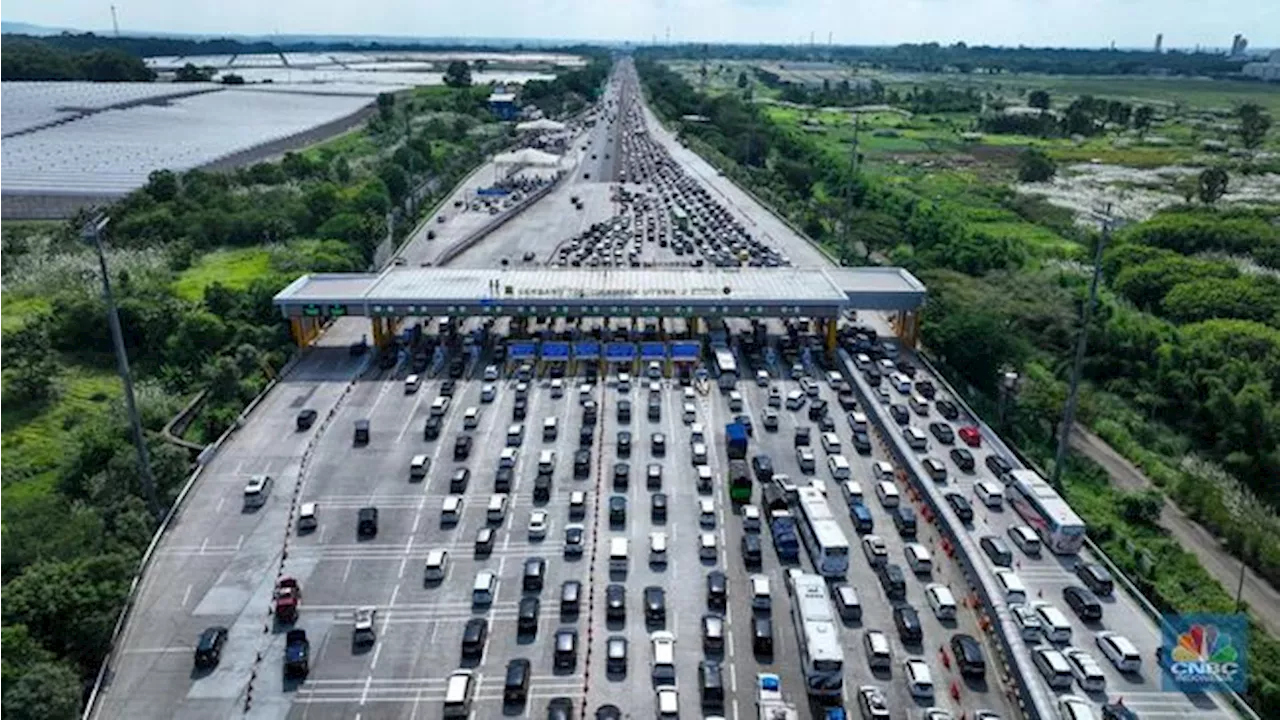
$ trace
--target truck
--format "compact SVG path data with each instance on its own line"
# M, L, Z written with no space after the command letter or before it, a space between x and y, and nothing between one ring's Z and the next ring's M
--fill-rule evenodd
M297 620L298 608L301 598L301 590L296 578L285 576L278 581L274 592L274 610L276 618L280 623L291 624Z
M785 700L781 691L781 684L779 675L768 673L759 673L757 681L757 704L759 720L799 720L799 714L795 705Z
M748 466L745 460L734 459L729 461L727 483L731 500L735 503L747 503L751 501L753 489L753 484L748 470Z
M284 672L286 677L303 678L309 673L309 663L310 645L305 630L299 629L288 630L286 638L286 644L284 656Z
M800 542L795 518L787 511L781 511L772 513L769 525L775 548L780 561L786 563L797 562L799 558Z
M745 426L740 423L734 422L726 425L725 434L728 451L728 456L730 460L741 460L746 458L747 452L748 434Z

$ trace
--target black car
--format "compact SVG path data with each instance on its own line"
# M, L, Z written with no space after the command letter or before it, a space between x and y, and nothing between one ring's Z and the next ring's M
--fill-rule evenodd
M550 700L547 709L547 720L569 720L574 716L574 712L572 699L565 697L557 697ZM588 174L584 173L584 179Z
M614 463L613 482L614 490L624 491L628 488L629 484L630 464L625 462L618 462Z
M654 586L649 586L644 589L644 597L645 619L647 623L654 624L665 624L666 614L665 593L662 587Z
M971 452L966 448L953 448L949 453L952 460L962 471L972 473L975 468L975 460Z
M540 601L538 597L530 595L526 595L520 599L518 607L518 632L522 634L531 634L536 633L538 626L540 610Z
M618 422L629 422L631 419L632 404L630 400L623 399L619 401L617 408L617 416Z
M850 391L841 391L837 397L837 401L843 410L848 411L853 411L857 409L857 403L854 394Z
M513 406L513 420L519 421L527 418L527 398L519 397L515 399Z
M950 643L952 654L960 667L962 675L969 677L975 677L979 678L985 675L985 660L980 643L973 636L966 634L958 634L953 636Z
M546 503L550 501L552 486L552 475L540 474L535 479L533 494L533 500L537 503Z
M651 494L651 520L656 523L665 523L667 518L668 496L664 493L659 492Z
M614 583L608 585L606 589L606 619L610 621L625 621L626 617L626 592L625 587L621 584Z
M929 430L940 443L950 445L954 443L955 438L955 434L950 425L940 422L935 422L929 424Z
M526 701L531 677L531 664L528 659L519 658L510 660L507 666L504 685L503 702L513 704L520 704Z
M595 716L595 720L622 720L623 715L620 709L614 705L609 704L598 707Z
M442 417L433 415L427 418L424 425L424 440L433 440L438 438L441 432L443 419Z
M473 617L465 623L462 639L462 658L478 658L482 656L487 635L488 623L485 617Z
M630 432L625 430L617 432L617 453L619 457L629 457L631 453L632 436Z
M764 483L770 481L774 475L774 468L771 457L766 454L757 454L752 459L752 468L756 477L757 481Z
M890 413L895 422L901 425L905 425L909 423L910 418L908 410L905 405L899 404L890 404L889 409Z
M514 476L514 469L509 467L498 468L495 474L494 487L494 492L499 493L509 493L513 484Z
M206 669L214 667L219 663L222 650L228 636L228 629L220 626L213 626L204 630L199 637L196 646L194 656L194 664L197 669Z
M809 402L807 414L809 420L816 421L827 413L827 401L819 398Z
M469 468L465 467L458 467L453 473L450 479L449 493L454 494L464 494L469 484L470 472Z
M727 601L727 578L723 572L717 570L709 573L706 577L707 604L711 609L723 611Z
M453 450L453 457L454 461L464 461L468 459L472 448L472 437L468 435L461 435L455 440L455 444Z
M581 428L580 431L579 442L580 448L587 449L592 445L594 438L594 426L586 425Z
M1086 588L1079 586L1068 586L1063 589L1063 598L1067 605L1085 622L1093 622L1102 620L1103 610L1101 604L1095 595Z
M852 435L853 444L857 452L862 455L869 455L872 451L872 447L869 435L865 430L853 430Z
M659 432L660 433L653 433L651 437L651 453L656 457L661 457L665 456L666 448L666 438L664 434Z
M915 390L923 397L927 399L933 399L936 394L936 388L930 380L926 379L922 379L914 383Z
M619 495L612 495L609 500L609 519L611 526L620 527L625 525L626 521L627 502L625 496Z
M974 517L974 512L967 498L958 493L953 492L949 492L944 495L946 500L961 521L966 524L971 523Z
M537 592L541 590L543 586L546 573L546 563L545 559L538 557L532 557L525 560L523 571L522 586L523 591L528 592Z
M835 432L835 422L829 414L823 414L817 421L820 432Z
M994 454L989 454L985 460L985 464L992 474L999 478L1012 470L1012 466L1008 460L1001 456Z
M376 535L378 531L378 510L374 507L365 507L358 510L357 534L362 537L371 537Z
M742 537L741 546L744 562L748 568L759 568L762 563L762 543L759 534L753 533L745 533Z
M453 397L456 389L456 379L447 379L442 382L440 388L440 395L446 397Z
M574 476L579 479L586 478L590 475L590 451L585 449L580 449L574 452Z
M909 644L920 644L923 639L923 630L918 614L914 608L908 605L901 605L894 608L893 615L895 625L903 642Z
M773 636L772 621L769 617L752 616L752 647L754 654L762 656L771 656L773 652Z
M942 399L935 402L935 407L939 413L948 420L956 420L959 416L959 411L957 406L951 400Z
M1096 595L1109 596L1113 593L1114 583L1112 576L1103 566L1094 563L1080 562L1075 566L1075 573L1085 585Z
M811 446L811 429L807 426L800 426L795 429L794 440L794 448L807 447Z
M296 429L300 431L309 429L314 423L318 416L317 410L306 408L298 412L296 419Z

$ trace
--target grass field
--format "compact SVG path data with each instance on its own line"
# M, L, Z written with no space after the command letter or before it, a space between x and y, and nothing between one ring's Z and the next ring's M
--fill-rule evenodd
M190 268L182 272L174 284L174 290L182 298L193 301L201 301L205 288L217 281L230 289L245 289L255 280L270 273L270 251L263 247L249 248L217 251L204 255Z
M95 415L109 411L112 404L122 393L119 377L109 370L88 369L81 366L69 366L57 381L59 392L56 400L38 410L15 411L7 407L0 414L2 421L0 444L5 460L3 477L4 501L8 501L11 492L18 494L41 491L39 487L51 481L48 476L66 456L66 448L76 427ZM15 477L28 478L15 484L10 479Z

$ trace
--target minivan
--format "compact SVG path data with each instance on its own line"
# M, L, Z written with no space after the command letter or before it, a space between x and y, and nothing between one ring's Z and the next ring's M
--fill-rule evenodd
M870 669L875 670L887 670L891 668L892 662L891 646L887 636L879 630L868 630L864 636L864 644Z
M962 675L970 677L982 677L985 673L985 659L979 642L973 636L966 634L958 634L953 636L950 643L952 654L960 668Z
M1006 568L998 568L993 573L998 587L1008 604L1020 604L1026 602L1027 590L1025 585L1014 571Z
M1049 648L1038 648L1033 653L1033 661L1036 667L1051 688L1057 690L1067 690L1073 685L1074 678L1069 665L1063 655L1055 649Z
M1064 614L1049 602L1041 601L1031 604L1041 622L1043 635L1051 642L1059 644L1065 644L1070 642L1072 635L1072 627Z
M421 454L415 456L411 459L410 472L410 476L411 480L419 480L425 478L429 469L430 459L427 455Z
M832 432L821 433L820 440L821 444L825 452L829 454L836 454L841 452L841 443L836 433Z
M877 483L876 492L881 503L884 508L889 509L898 507L900 500L900 494L896 485L890 481L881 481Z
M1041 543L1039 538L1035 531L1029 526L1025 525L1017 525L1010 528L1007 533L1009 537L1023 552L1032 557L1038 557L1041 552Z
M927 457L920 461L927 474L934 482L941 483L945 483L947 478L947 469L945 464L936 458L931 457Z
M1141 666L1141 659L1137 649L1132 642L1125 637L1113 631L1103 631L1096 634L1096 642L1102 652L1120 672L1137 672Z
M884 461L876 461L873 465L873 476L876 481L891 481L895 479L895 470L891 463Z
M914 426L906 426L902 431L905 439L909 447L915 450L920 451L927 449L927 437L923 431L919 428Z
M472 604L476 606L488 606L492 603L497 584L497 578L493 571L483 570L477 573L473 586Z
M504 520L508 504L508 495L499 493L491 495L488 505L486 515L488 522L496 524L500 523Z
M832 477L837 481L843 481L849 479L851 475L850 466L846 458L838 454L828 456L827 462L829 471Z
M914 573L922 575L931 573L932 569L932 565L931 556L928 549L922 544L911 542L904 545L904 555L908 565Z
M859 622L862 617L862 610L858 596L854 588L846 583L839 583L831 587L831 593L840 617L843 621L853 623Z
M931 584L926 587L926 599L938 620L955 620L957 605L953 594L944 584Z
M979 500L988 507L994 509L998 509L1003 506L1004 496L1003 488L998 484L994 482L985 480L981 480L974 484L975 493Z
M979 544L983 551L993 563L997 566L1006 568L1011 566L1013 562L1012 552L1002 538L992 535L981 537Z
M864 501L861 486L857 481L851 480L847 480L841 483L841 491L847 505L851 507L856 504L860 504Z
M1063 589L1063 596L1064 600L1080 619L1086 622L1101 621L1103 614L1103 609L1097 598L1085 588L1078 586L1068 586Z
M1109 572L1101 565L1085 562L1078 562L1075 567L1076 576L1094 593L1099 596L1107 597L1112 594L1114 587L1114 582Z
M887 598L891 600L905 600L906 594L905 575L900 566L893 563L886 562L878 568L878 576Z
M909 396L908 403L910 408L918 415L923 417L927 417L929 413L929 409L928 402L918 394L913 393Z
M901 536L905 538L912 538L916 537L917 531L917 519L913 508L904 504L894 509L890 513L896 528Z

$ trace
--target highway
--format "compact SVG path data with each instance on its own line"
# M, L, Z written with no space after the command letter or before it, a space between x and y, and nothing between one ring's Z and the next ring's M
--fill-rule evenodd
M506 323L499 322L473 355L446 352L415 393L406 391L407 366L384 370L347 347L369 332L365 319L339 319L265 398L205 469L160 547L141 588L93 716L104 718L223 718L231 716L310 718L439 718L447 677L460 666L475 670L478 686L470 717L541 716L551 698L569 697L577 711L614 703L636 718L656 713L649 633L658 628L674 632L681 717L753 717L756 673L777 672L790 699L803 703L805 685L784 577L766 527L763 566L773 588L774 653L759 657L752 649L748 571L740 548L745 530L727 495L724 426L734 416L722 391L695 392L696 420L707 429L713 492L698 493L683 406L686 389L670 377L659 381L660 418L652 421L645 412L648 378L633 378L629 391L618 388L616 368L581 394L581 368L556 392L545 364L527 387L527 410L505 516L492 524L486 512L519 392L513 366L504 366L487 400L483 374ZM937 581L966 596L960 571L939 547L936 529L922 524L919 540L934 553L931 576L907 576L907 597L923 622L924 642L905 646L893 626L892 608L865 556L815 429L813 447L831 506L851 547L849 578L863 605L862 621L839 626L844 663L844 706L853 714L856 687L870 683L883 689L896 719L935 705L960 714L988 708L1004 719L1018 717L1010 679L1002 677L972 609L961 606L956 621L937 621L924 598L924 584ZM546 197L452 261L466 268L553 262L561 243L620 212L614 179L637 170L622 159L623 145L607 118L642 118L655 143L755 237L799 266L824 267L825 257L662 130L638 99L633 71L625 62L613 76L592 127L581 129L564 164L565 178ZM460 211L493 168L485 167L443 205L444 222L428 221L399 252L407 264L434 263L444 250L484 226L487 211ZM777 409L779 430L763 429L769 391L746 378L737 385L754 428L750 454L769 454L776 470L804 483L793 445L795 427L813 425L804 410ZM904 541L872 493L871 464L892 458L875 432L870 455L858 455L834 390L819 382L847 458L892 561L905 566ZM281 574L298 579L304 596L295 626L306 630L311 643L310 674L301 683L283 678L284 625L270 615L272 587ZM1149 674L1135 678L1108 674L1108 693L1154 717L1205 715L1188 697L1157 693L1158 681ZM727 642L721 652L705 654L700 633L708 571L728 575ZM961 681L955 662L938 650L958 632L980 638L989 664L984 681ZM1156 633L1132 602L1120 595L1106 608L1105 625L1124 628L1149 660ZM1057 559L1021 559L1020 573L1033 589L1056 601L1070 578ZM729 693L724 708L700 708L696 665L705 658L721 661ZM212 671L192 671L192 644L205 626L230 629L221 661ZM436 439L425 439L423 429L454 357L467 359ZM506 664L517 657L531 662L529 697L522 705L502 703ZM871 673L862 638L871 629L883 630L892 644L893 671ZM573 472L586 397L598 405L586 478ZM932 699L912 697L900 664L909 656L929 664L935 688ZM644 472L658 462L669 509L665 521L652 517ZM478 658L462 658L462 630L472 618L485 618L489 635ZM561 629L574 629L580 638L572 668L556 668L552 640ZM245 509L241 493L249 477L264 472L275 482L262 508ZM376 641L368 648L353 644L354 610L376 607ZM556 451L550 498L535 502L533 487L542 450ZM643 589L663 587L668 605L663 623L645 623ZM471 585L482 569L499 577L492 605L473 607ZM606 671L606 640L617 635L629 641L626 673ZM625 584L626 620L606 620L604 596L609 583ZM612 537L627 537L631 552L625 574L610 573L607 550ZM517 633L518 610L527 595L540 599L536 633ZM1004 533L1015 517L1009 512L982 514L973 534ZM449 552L444 581L424 582L424 562L433 549ZM762 365L782 396L799 387L780 360ZM365 506L380 512L376 537L358 537L356 515ZM562 584L582 582L582 603L576 614L560 608ZM580 522L586 534L582 555L566 555L565 527ZM649 563L649 537L663 531L670 543L666 564ZM318 528L299 534L295 521L301 503L316 503ZM523 588L525 562L546 560L542 589ZM645 247L645 262L687 262L665 246ZM626 522L613 523L607 505L615 493L627 498ZM443 522L442 507L449 495L462 496L458 522ZM418 454L431 459L426 479L411 480L408 466ZM315 426L299 432L294 416L305 407L320 414ZM477 553L476 534L487 526L495 531L491 553ZM475 440L469 458L454 459L454 441L462 434ZM630 463L629 486L614 491L614 465ZM463 492L451 492L451 476L464 466L471 473ZM530 537L533 513L546 512L546 537ZM703 557L697 542L708 531L716 537L715 557ZM571 517L570 494L588 493L582 518ZM713 500L715 522L704 526L697 500ZM870 314L858 321L888 336L885 318ZM358 419L371 425L368 444L352 442ZM431 319L420 320L426 340L445 340ZM632 433L630 457L619 457L619 431ZM582 328L630 325L627 321L582 320ZM655 431L666 435L665 453L655 453L649 440ZM557 418L558 436L543 440L544 419ZM635 407L630 420L619 420L618 406L625 398ZM971 495L970 483L951 466L952 482ZM475 408L476 427L463 427L468 408ZM783 323L770 321L771 336L785 335ZM666 329L680 335L685 323L675 320ZM817 380L826 368L812 364L808 373ZM744 352L738 364L755 372ZM814 570L802 551L800 568ZM481 328L473 319L461 331Z

